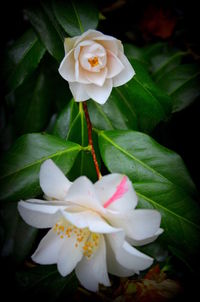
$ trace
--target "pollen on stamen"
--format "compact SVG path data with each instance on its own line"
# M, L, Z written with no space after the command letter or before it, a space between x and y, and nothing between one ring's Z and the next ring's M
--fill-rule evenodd
M91 57L93 58L89 58L88 61L90 63L91 67L95 67L99 65L99 62L98 57Z

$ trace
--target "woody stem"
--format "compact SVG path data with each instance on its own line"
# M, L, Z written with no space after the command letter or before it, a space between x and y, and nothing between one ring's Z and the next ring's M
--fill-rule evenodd
M88 142L91 148L91 152L93 160L97 175L98 179L102 178L100 170L96 156L96 155L93 143L92 134L92 125L89 114L87 106L87 102L85 100L83 103L83 108L85 115L87 125L88 133Z

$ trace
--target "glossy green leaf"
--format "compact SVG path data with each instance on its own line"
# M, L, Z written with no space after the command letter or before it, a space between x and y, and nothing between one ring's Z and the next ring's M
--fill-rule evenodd
M94 164L91 153L89 150L82 150L78 155L75 162L73 167L68 175L71 179L75 179L81 175L85 175L89 178L94 181L97 180L97 176ZM87 126L85 118L85 115L83 110L82 103L79 103L79 112L75 119L72 121L69 130L67 137L67 139L79 144L84 147L88 147L88 133ZM93 135L93 140L94 146L97 152L97 146L95 143L95 135Z
M26 224L20 217L18 212L16 203L6 203L1 206L0 216L4 231L4 238L1 251L1 256L5 259L8 257L14 264L19 264L23 262L30 252L37 235L38 230Z
M200 94L200 69L198 65L190 64L185 64L178 66L168 72L162 76L158 82L158 85L170 95L173 101L173 112L179 111L183 109L192 103Z
M0 195L0 200L19 201L17 200L33 197L41 193L41 190L39 184L39 172L41 163L47 159L51 158L62 170L65 174L69 172L81 148L80 146L74 143L65 141L55 136L44 134L28 134L19 138L12 147L1 160Z
M65 138L66 138L71 125L78 113L78 107L77 103L75 103L73 99L65 107L60 113L56 119L53 129L52 133L64 139Z
M64 51L63 42L52 21L41 5L37 5L29 8L25 10L25 13L28 18L36 31L40 39L50 54L59 62L61 61L64 56Z
M156 82L160 81L158 80L163 77L165 73L166 73L173 69L180 64L182 59L185 54L184 52L171 50L167 49L167 50L162 52L162 53L155 56L151 58L151 69L153 78Z
M35 132L43 130L46 125L48 121L51 107L52 96L51 87L51 81L46 72L42 70L36 72L16 90L15 95L16 101L16 105L14 118L15 120L16 130L18 134L22 134L30 132Z
M93 126L99 129L127 129L140 130L146 132L150 132L160 121L164 120L168 117L171 110L171 98L158 87L152 80L147 71L139 61L135 60L130 60L137 74L126 84L113 89L112 93L105 105L101 106L93 102L89 102L89 109Z
M27 76L33 72L38 65L45 52L45 49L41 42L38 39L36 35L32 29L26 31L23 36L18 39L11 47L8 51L7 55L8 57L8 62L10 65L9 75L7 80L8 90L12 90L16 89L19 85L23 83Z
M67 301L71 301L70 295L74 293L78 286L78 282L74 273L74 272L67 276L63 277L58 273L56 265L40 266L40 265L35 267L31 267L21 270L16 273L16 281L18 289L23 295L29 301L31 296L37 302L38 298L40 302L42 299L50 301L62 301L66 300Z
M57 1L53 1L53 4L54 12L59 23L70 36L74 36L82 34L84 32L89 29L94 29L97 27L98 23L98 11L94 2L94 1L89 0L83 1L80 0L60 1L55 0Z
M130 178L137 193L139 200L139 206L143 208L154 208L160 211L162 218L162 226L164 230L162 237L165 243L183 251L186 256L190 255L198 250L199 246L200 224L200 209L194 198L196 191L193 183L181 158L174 152L167 149L160 145L147 135L139 132L131 131L99 131L99 141L100 151L104 162L110 172L116 172L125 174Z

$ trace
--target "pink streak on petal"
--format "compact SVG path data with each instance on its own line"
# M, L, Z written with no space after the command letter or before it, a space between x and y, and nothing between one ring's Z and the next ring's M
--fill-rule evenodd
M127 182L127 178L128 177L124 176L121 181L119 185L118 185L114 194L104 203L103 207L106 208L113 202L117 200L123 196L128 190Z

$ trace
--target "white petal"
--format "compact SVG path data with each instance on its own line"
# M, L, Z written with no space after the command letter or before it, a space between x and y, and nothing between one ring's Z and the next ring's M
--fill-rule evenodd
M122 85L128 82L135 74L135 72L132 66L126 57L122 52L119 52L118 57L121 62L124 66L125 67L118 75L113 78L113 87L117 87Z
M107 51L107 67L108 69L107 78L112 78L119 74L124 68L124 66L115 54L110 51Z
M156 234L160 227L161 216L159 212L155 210L145 209L136 209L138 210L131 211L124 214L108 211L106 217L111 224L116 227L121 227L125 232L127 237L131 238L133 241L130 242L137 242L137 241L142 243L144 239L145 241L143 242L150 241L148 240L153 241L154 235Z
M69 87L73 96L75 101L77 102L81 102L89 99L90 98L86 91L85 87L86 85L80 83L74 82L69 82Z
M85 207L89 209L99 210L103 210L103 207L102 207L100 202L97 197L94 187L93 183L86 177L84 176L80 176L82 177L77 178L74 182L70 188L66 197L66 201L71 202L71 203Z
M154 210L146 209L138 209L134 211L133 212L130 217L129 222L126 223L129 224L129 231L128 236L136 240L142 240L146 238L148 238L154 235L158 230L160 226L161 219L161 215L158 211Z
M76 247L75 245L77 241L77 237L74 235L73 235L69 238L65 238L61 240L63 240L63 244L58 255L57 265L59 273L64 277L71 273L76 266L78 262L82 259L83 255L82 249L80 245L79 245Z
M96 182L94 186L98 196L101 202L104 207L111 210L118 211L121 213L130 212L130 210L134 209L137 204L137 196L130 181L127 176L113 173L102 177L99 181Z
M89 78L88 80L86 76L87 71L84 70L79 63L79 61L76 61L75 67L75 71L76 81L82 84L90 84ZM84 86L83 87L84 89Z
M84 72L83 70L84 78L86 78L91 83L95 84L101 87L104 83L106 79L107 72L107 68L104 68L102 69L98 72L90 72L85 70Z
M106 237L106 246L107 258L108 272L116 276L123 277L128 277L134 275L136 272L133 270L128 269L119 264L119 263L116 259L115 255L111 247L108 239Z
M105 242L103 236L100 236L100 239L99 246L94 255L89 259L88 260L85 256L78 264L75 271L77 276L77 277L82 285L87 289L91 291L98 291L98 283L102 284L106 286L110 286L110 283L107 272L106 257L106 251Z
M93 211L89 211L75 212L69 212L68 209L66 211L62 211L62 213L66 220L67 220L72 224L79 228L90 228L88 229L92 232L99 233L108 233L117 232L120 230L119 229L111 227L103 218Z
M58 255L63 244L63 239L62 239L51 229L47 234L40 242L38 247L35 252L32 256L31 258L37 263L42 264L52 264L57 263L58 257Z
M81 35L76 37L77 39L74 45L76 47L81 41L88 40L93 40L97 38L98 37L104 36L105 35L100 32L95 30L93 30L89 29L89 30L85 32Z
M94 39L94 40L102 45L105 49L110 51L116 55L118 55L118 54L120 51L123 52L123 47L121 41L111 36L105 35L103 35L103 36L95 38Z
M108 79L103 83L105 84L101 87L94 84L90 84L86 85L85 86L86 91L90 98L91 98L95 101L100 104L104 104L107 100L110 95L110 94L112 90L112 79Z
M153 263L153 259L150 257L140 252L129 244L128 242L124 241L123 240L123 234L117 233L112 233L114 234L110 234L106 235L109 241L115 255L117 261L124 267L130 270L138 271L143 270L147 268Z
M27 224L37 228L47 228L51 227L58 221L61 216L61 214L58 209L65 209L67 205L57 205L49 204L47 201L45 204L42 200L40 204L37 199L36 203L35 200L27 200L26 202L22 201L21 200L18 204L18 210L21 216Z
M130 244L136 246L142 246L150 243L154 241L158 238L158 236L162 234L164 230L161 228L159 228L157 232L152 236L149 237L142 240L138 240L130 238L130 237L127 239Z
M75 81L75 62L74 55L74 51L73 49L68 53L66 54L59 67L59 70L58 70L61 76L67 81L71 81L71 82Z
M65 54L66 54L75 47L74 46L74 45L77 39L77 37L72 37L74 38L65 38L64 43Z
M41 165L39 179L40 177L40 185L43 191L47 196L51 198L55 198L59 200L64 200L65 196L72 183L67 179L62 171L55 165L53 161L49 159L50 160L47 160Z

